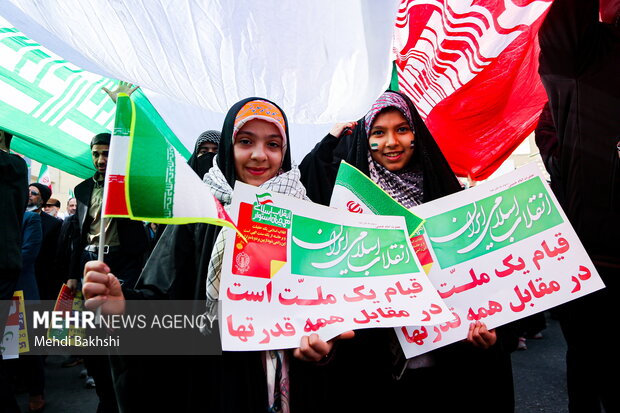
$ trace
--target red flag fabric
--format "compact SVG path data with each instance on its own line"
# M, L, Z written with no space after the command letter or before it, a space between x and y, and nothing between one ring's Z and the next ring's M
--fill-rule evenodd
M541 110L547 98L538 74L538 47L537 32L553 0L403 0L399 8L394 35L394 43L399 89L411 97L455 172L459 176L480 180L488 178L529 134L534 130Z

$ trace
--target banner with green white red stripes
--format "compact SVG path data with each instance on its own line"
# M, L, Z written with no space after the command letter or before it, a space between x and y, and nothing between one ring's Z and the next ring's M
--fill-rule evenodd
M407 224L407 228L410 235L414 234L421 226L424 220L413 213L396 201L368 177L356 168L344 161L341 161L330 203L331 207L347 210L354 213L368 213L376 215L385 215L404 216Z
M134 103L130 97L125 94L120 94L117 101L116 121L112 138L106 175L104 215L108 217L128 217L133 219L168 224L181 224L201 222L235 228L234 224L219 202L211 193L209 189L187 163L186 159L167 141L145 111Z
M44 164L42 164L40 170L37 180L37 182L42 184L52 189L52 186L51 179L48 166Z

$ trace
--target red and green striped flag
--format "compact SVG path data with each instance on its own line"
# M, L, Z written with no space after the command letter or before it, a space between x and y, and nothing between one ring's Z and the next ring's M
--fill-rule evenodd
M331 199L330 200L330 206L339 209L345 209L353 213L367 213L375 215L386 215L401 216L405 217L408 232L411 236L418 231L424 222L424 220L413 213L395 200L367 176L356 168L344 161L341 161Z
M44 164L42 164L40 170L37 180L37 182L47 186L51 191L52 187L51 179L48 167L48 165Z
M118 95L114 131L111 142L107 168L104 201L104 216L109 217L128 217L132 219L168 224L207 223L235 228L234 224L219 202L190 167L185 158L174 149L143 110L138 106L125 94Z
M395 200L368 177L356 168L344 161L341 162L330 202L331 207L348 210L353 213L366 213L376 215L385 215L404 216L412 245L424 270L428 274L432 265L432 257L429 252L423 234L423 226L424 220L413 213Z

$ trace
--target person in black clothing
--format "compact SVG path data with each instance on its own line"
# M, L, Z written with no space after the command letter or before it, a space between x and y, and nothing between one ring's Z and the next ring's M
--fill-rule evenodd
M194 153L197 157L207 153L212 153L217 154L220 140L221 136L220 132L216 130L209 130L202 133L197 139L195 148Z
M194 356L189 359L181 356L160 357L148 367L153 374L141 383L129 376L137 374L129 368L116 383L128 383L122 391L124 407L129 411L147 411L153 405L161 410L227 412L254 412L279 411L276 394L285 394L269 387L266 370L276 357L267 358L268 353L289 353L285 351L271 352L225 351L219 356ZM222 130L222 138L214 165L203 180L224 205L230 203L234 185L237 180L269 190L305 199L305 190L299 181L299 169L291 162L290 143L286 118L282 110L273 103L261 98L249 98L236 103L228 112ZM194 300L202 306L196 309L202 315L205 310L204 298L208 295L209 264L214 261L214 252L219 251L221 227L202 224L168 225L147 263L135 289L121 288L113 274L100 262L87 263L84 290L87 305L97 301L100 295L105 295L102 313L121 313L136 299ZM295 381L297 364L288 354L282 359L290 361L290 412L313 412L330 407L320 403L324 395L314 393L304 385L307 381ZM147 391L158 396L150 399L141 398L140 394ZM325 347L323 357L329 350L330 344Z
M44 300L56 300L61 287L66 275L58 273L57 258L56 254L58 246L60 233L63 221L45 212L43 208L51 197L52 193L50 188L40 183L32 183L29 187L29 197L28 210L38 213L40 215L43 239L39 253L36 259L35 270L40 297Z
M111 135L107 133L100 133L91 140L91 147L94 165L97 171L93 177L85 180L77 186L74 191L77 201L77 211L75 215L77 222L76 247L71 257L70 268L70 280L79 280L82 276L83 267L86 261L97 259L100 233L101 205L103 197L103 189L109 146ZM112 268L123 283L130 287L134 286L144 263L144 255L148 249L148 241L141 222L123 218L106 219L104 261Z
M0 260L0 331L4 331L9 309L8 304L14 292L16 284L22 269L22 258L21 254L22 238L22 225L24 212L28 201L28 169L25 161L17 155L10 153L10 144L13 137L11 133L0 129ZM5 365L0 354L0 412L19 412L20 410L12 393L12 387L9 381Z
M205 140L210 137L214 141L217 136L217 141L219 144L219 132L215 131L207 131L202 134L196 142L194 151L188 162L191 168L195 171L198 176L202 179L213 165L213 161L217 152L211 151L207 151L201 146L207 144L215 145ZM208 133L211 133L207 137L203 136Z
M30 190L27 209L29 211L33 211L39 214L43 209L46 203L52 195L51 189L47 186L40 183L30 183L29 190Z
M480 383L484 383L484 403L474 409L480 412L514 412L514 394L510 353L515 348L518 339L512 325L488 331L483 324L470 328L470 338L408 360L403 355L393 329L374 329L358 330L352 340L338 342L325 377L325 392L331 392L330 411L397 411L403 408L403 401L418 393L414 405L421 411L450 412L460 411L466 400L480 394ZM462 187L410 99L406 95L388 90L374 104L366 116L358 121L335 125L331 132L306 156L300 165L302 180L311 199L318 203L329 204L341 160L348 162L367 175L393 198L408 208L460 191ZM450 397L445 397L443 384L450 382ZM366 389L370 384L372 391L360 396L360 389Z
M27 211L24 216L22 234L22 257L23 267L15 289L22 291L26 306L39 301L40 297L35 272L35 263L42 244L42 228L40 215L34 212ZM15 360L14 369L17 375L24 383L29 393L28 412L42 412L45 406L45 359L43 355L32 355L27 353Z
M202 179L213 165L214 158L216 156L220 138L220 132L213 130L208 130L210 131L203 132L197 140L195 146L194 151L188 161L188 164L197 175ZM166 224L158 224L156 231L152 240L152 249L159 240L166 228Z
M542 158L551 157L557 169L550 171L552 182L559 186L561 205L605 284L606 288L564 305L560 317L561 327L568 346L566 357L569 412L601 412L601 403L606 412L620 412L620 395L615 378L620 367L620 358L612 325L620 290L620 160L618 146L620 139L620 29L620 0L554 0L539 32L541 50L539 71L548 96L550 112L557 134L557 146L540 144Z
M69 269L70 267L71 257L73 252L76 247L77 239L73 237L79 234L79 226L76 213L64 218L59 234L58 247L56 252L57 270L64 282L71 278Z
M209 130L200 135L196 142L194 150L188 162L188 164L197 175L202 179L213 165L214 158L216 156L220 138L220 132L213 130ZM166 228L166 224L159 224L152 240L152 247L158 242Z

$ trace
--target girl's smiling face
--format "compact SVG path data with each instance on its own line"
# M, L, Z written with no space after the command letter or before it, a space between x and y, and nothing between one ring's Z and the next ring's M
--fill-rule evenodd
M235 136L233 146L236 176L239 180L250 185L259 186L275 176L281 167L283 158L283 144L284 140L279 130L273 123L264 120L254 119L245 123Z
M394 108L383 111L376 116L371 128L368 140L372 159L390 171L395 172L400 170L406 166L412 158L414 151L412 143L415 137L413 132L407 120L398 109Z

